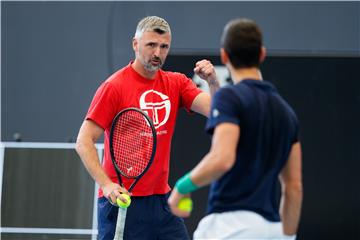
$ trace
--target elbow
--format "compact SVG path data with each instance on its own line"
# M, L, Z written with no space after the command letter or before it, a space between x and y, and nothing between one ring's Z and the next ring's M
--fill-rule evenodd
M78 139L75 144L75 149L78 154L79 154L79 151L80 153L82 146L81 148L81 143Z
M303 186L301 181L296 181L289 183L284 186L283 189L283 193L285 196L294 197L300 199L302 199L303 195Z
M83 148L84 144L81 138L79 137L78 137L75 144L75 149L78 154L80 154Z

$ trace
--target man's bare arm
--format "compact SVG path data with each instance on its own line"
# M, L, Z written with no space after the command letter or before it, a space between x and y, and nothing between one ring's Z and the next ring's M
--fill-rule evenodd
M112 202L116 202L116 198L122 199L119 192L127 192L123 189L117 184L112 182L110 178L106 174L102 168L100 162L96 148L95 144L98 139L103 133L103 129L94 122L90 120L85 120L82 125L79 132L76 143L76 150L80 157L84 165L89 173L92 177L99 185L102 189L105 197L110 198Z
M299 223L300 219L302 202L303 197L302 184L302 167L301 146L299 142L293 145L287 162L281 172L279 177L281 184L282 190L281 205L280 210L281 218L283 226L284 233L287 235L293 235L297 233Z
M198 75L199 77L203 79L208 83L210 91L210 95L207 93L200 93L194 100L191 107L191 110L201 114L207 117L209 116L210 107L211 103L211 98L216 91L219 87L219 82L218 82L216 74L215 69L211 62L207 60L202 60L200 61L199 61L195 64L194 73Z

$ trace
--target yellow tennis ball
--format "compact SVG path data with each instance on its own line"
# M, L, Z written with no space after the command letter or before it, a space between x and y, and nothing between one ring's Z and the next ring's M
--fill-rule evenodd
M129 195L125 194L121 194L122 197L126 199L127 202L126 203L122 201L121 201L118 197L116 201L118 206L122 208L126 208L129 207L130 203L131 205L131 199Z
M191 199L192 198L185 197L187 198L183 198L179 201L178 208L183 211L190 212L192 211L193 207L193 203Z

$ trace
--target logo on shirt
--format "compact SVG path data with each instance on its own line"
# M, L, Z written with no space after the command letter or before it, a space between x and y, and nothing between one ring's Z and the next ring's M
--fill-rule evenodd
M213 109L212 113L212 117L216 118L217 117L218 117L220 113L219 112L217 109Z
M168 96L164 94L154 90L148 90L141 95L140 100L140 107L143 111L147 113L150 118L152 118L154 125L156 129L165 124L168 120L170 115L171 105L170 101Z

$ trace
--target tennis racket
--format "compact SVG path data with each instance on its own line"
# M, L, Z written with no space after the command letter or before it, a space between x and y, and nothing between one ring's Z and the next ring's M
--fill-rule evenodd
M126 108L117 114L113 121L110 133L110 149L111 157L117 176L119 184L123 187L122 177L130 179L134 179L128 190L130 193L140 179L146 172L152 164L156 150L156 131L152 121L146 113L139 109L135 108ZM123 239L127 208L119 208L114 239L115 240Z

